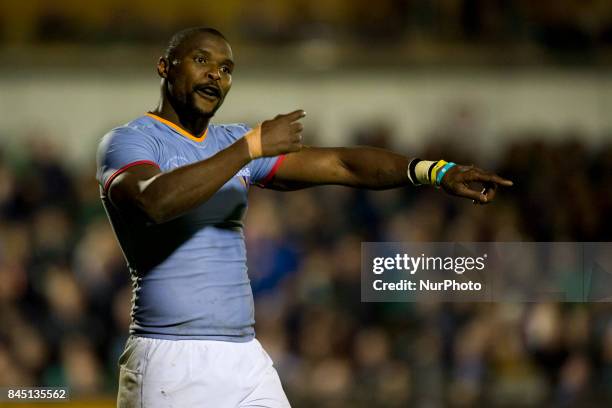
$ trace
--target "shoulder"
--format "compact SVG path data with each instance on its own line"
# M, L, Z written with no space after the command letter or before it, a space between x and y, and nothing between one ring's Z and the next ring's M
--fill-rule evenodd
M150 122L139 118L135 120L114 128L101 137L99 142L96 155L99 162L103 162L105 157L123 156L133 152L141 152L141 154L156 155L159 150L160 143L157 135Z
M154 129L150 121L147 121L145 117L141 117L120 126L114 128L102 136L99 143L100 147L113 144L130 143L138 142L139 143L145 143L153 141L155 138L155 134Z

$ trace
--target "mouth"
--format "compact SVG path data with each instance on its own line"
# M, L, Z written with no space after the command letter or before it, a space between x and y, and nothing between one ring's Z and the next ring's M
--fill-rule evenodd
M200 85L195 87L194 89L196 93L206 99L212 100L216 100L221 98L221 90L215 85L209 84L204 85Z

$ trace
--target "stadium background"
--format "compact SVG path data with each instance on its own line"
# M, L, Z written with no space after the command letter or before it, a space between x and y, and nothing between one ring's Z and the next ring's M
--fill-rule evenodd
M502 191L495 205L478 207L427 188L372 192L330 187L281 194L253 189L246 225L251 281L256 296L257 336L272 356L294 407L453 406L608 406L612 398L612 309L608 303L450 304L360 304L360 241L611 241L612 179L612 3L607 1L395 0L234 1L27 1L0 2L0 360L0 387L38 385L70 387L75 406L113 406L117 359L125 341L129 319L130 289L126 266L100 204L95 178L94 147L103 133L155 106L159 84L153 67L171 32L190 25L214 25L231 40L237 62L234 86L216 120L253 123L300 106L308 112L305 140L320 145L367 144L393 148L426 158L446 158L490 168L515 181L515 187Z

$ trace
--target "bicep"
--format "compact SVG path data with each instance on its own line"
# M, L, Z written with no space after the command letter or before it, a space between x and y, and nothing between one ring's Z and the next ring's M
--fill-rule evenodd
M340 158L342 149L345 148L329 148L307 147L298 152L287 154L284 160L276 172L273 180L266 187L279 190L291 190L324 184L339 184L350 185L352 174Z
M143 192L146 187L157 175L161 174L160 168L149 164L138 164L127 169L114 177L109 183L105 191L110 201L116 208L128 210L142 207Z

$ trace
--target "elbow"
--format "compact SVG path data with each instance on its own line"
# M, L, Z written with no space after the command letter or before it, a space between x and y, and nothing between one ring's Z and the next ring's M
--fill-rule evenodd
M336 171L333 177L335 180L339 180L339 184L341 184L353 187L361 187L361 181L355 169L348 160L344 160L340 156L335 167ZM344 147L343 150L347 150Z
M119 210L124 216L150 224L161 224L173 218L170 195L162 194L159 189L155 188L149 182L145 185L129 186L121 186L114 183L111 185L107 192L108 197L113 206Z
M150 208L152 209L147 209L144 213L148 222L155 225L161 224L169 220L170 218L165 212L158 208Z
M172 217L162 200L149 199L149 198L141 196L136 201L136 206L139 212L145 219L147 223L156 225L161 224L171 219Z
M174 218L178 215L175 194L167 194L167 189L158 183L152 183L158 177L154 177L141 184L139 193L136 197L136 205L138 209L144 217L146 222L150 224L156 225L164 223Z

